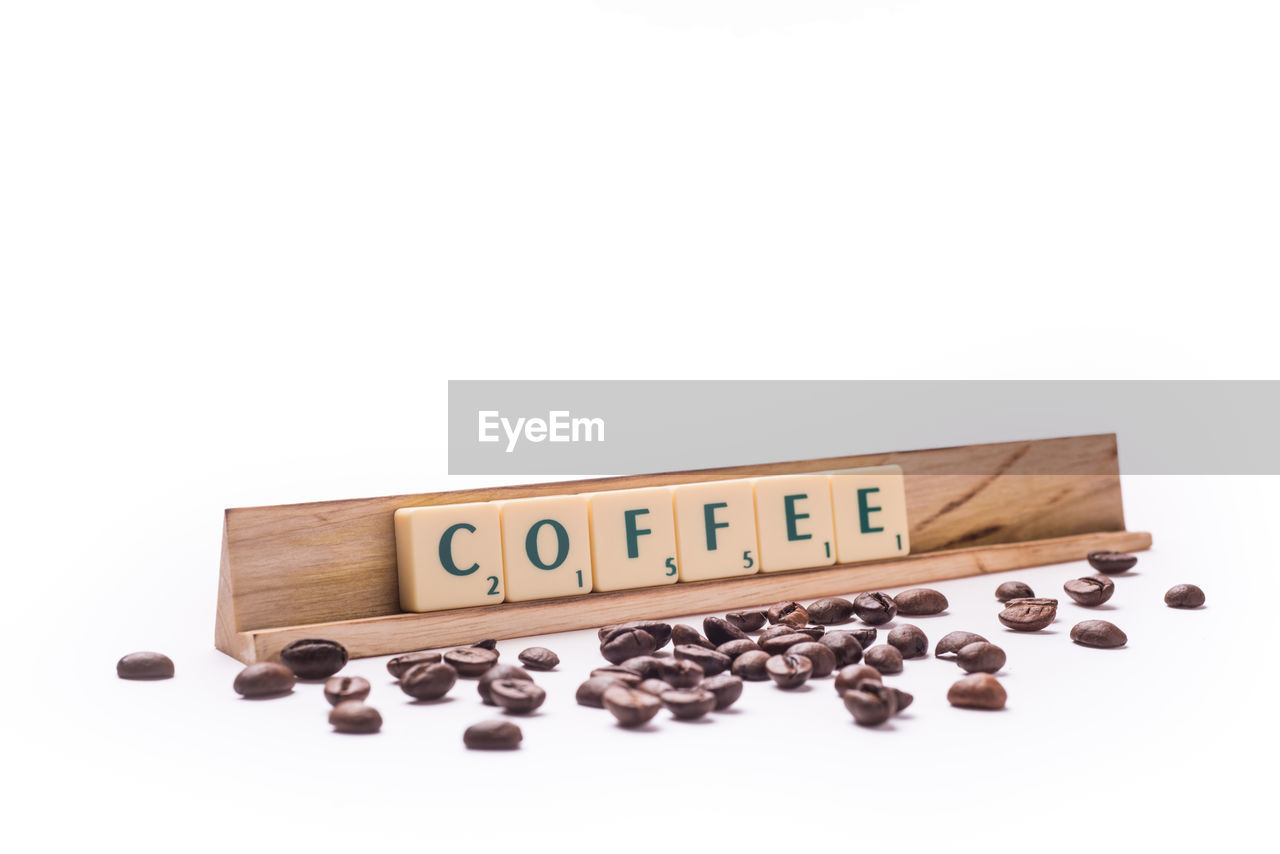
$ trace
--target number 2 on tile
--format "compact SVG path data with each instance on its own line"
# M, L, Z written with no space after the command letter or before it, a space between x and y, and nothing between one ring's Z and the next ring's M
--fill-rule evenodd
M499 578L496 576L489 576L486 580L492 583L491 584L490 588L487 592L487 595L497 595L499 592L498 588L499 582Z

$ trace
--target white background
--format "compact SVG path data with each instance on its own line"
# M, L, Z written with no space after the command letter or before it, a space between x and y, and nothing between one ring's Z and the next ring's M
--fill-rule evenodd
M1118 588L1113 614L1133 640L1123 652L1084 651L1065 640L1077 608L1067 605L1053 635L1014 638L996 628L990 577L945 583L952 613L920 623L934 639L955 627L997 634L1010 650L1008 711L993 716L949 710L942 698L954 665L912 662L899 682L920 699L890 732L853 728L826 682L797 697L751 685L737 715L623 734L570 696L595 654L586 636L554 638L565 662L518 755L464 753L458 733L481 712L468 682L436 708L407 707L372 660L350 668L372 676L387 730L371 740L329 735L314 685L272 703L238 702L228 688L237 665L210 649L222 507L463 487L479 480L445 477L445 381L450 378L1274 378L1273 312L1259 302L1277 282L1277 10L1271 2L912 2L67 3L0 4L0 355L3 359L4 644L10 688L2 718L5 834L38 848L69 841L101 848L129 830L141 850L359 846L361 839L634 849L705 848L713 837L793 845L1070 849L1231 844L1263 824L1276 749L1267 595L1275 595L1275 479L1127 479L1129 527L1154 531L1157 547ZM138 647L170 651L180 678L155 685L116 681L114 659ZM1211 607L1189 614L1162 608L1161 591L1182 580L1203 584ZM1047 593L1081 569L1076 565L1017 574Z

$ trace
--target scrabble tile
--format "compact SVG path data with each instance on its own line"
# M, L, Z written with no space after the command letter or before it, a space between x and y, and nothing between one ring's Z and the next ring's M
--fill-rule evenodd
M495 505L483 503L399 509L394 514L401 608L406 611L419 612L501 603L504 599L504 580L499 512Z
M825 475L798 475L760 478L753 481L757 530L760 552L760 572L767 572L832 565L836 555L829 477Z
M610 591L677 583L678 577L676 534L671 488L657 487L586 494L589 507L593 577L593 590Z
M682 485L674 488L674 496L679 574L679 580L684 582L753 574L759 571L759 549L756 532L753 481L745 479Z
M910 550L903 473L897 465L852 470L831 475L832 501L835 515L836 549L839 563L848 563L908 554Z
M592 587L591 553L587 499L579 494L498 502L501 520L506 592L507 601L524 601L589 593Z

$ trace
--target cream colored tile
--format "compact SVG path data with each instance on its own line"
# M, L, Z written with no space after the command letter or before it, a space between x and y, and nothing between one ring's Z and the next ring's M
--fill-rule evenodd
M579 494L497 502L500 511L507 601L524 601L589 593L592 587L588 509L587 499Z
M750 479L681 485L674 488L674 498L680 581L694 581L753 574L760 570L759 547L757 542L753 484Z
M899 466L883 466L849 471L831 475L832 502L834 507L837 557L841 564L909 554L910 546L903 473Z
M419 612L501 603L504 599L501 535L498 508L489 502L456 505L398 509L394 515L401 608L406 611Z
M760 572L767 572L832 565L836 555L829 481L827 475L799 475L759 478L754 480L756 520L760 554Z
M676 534L671 488L659 487L586 494L590 516L593 590L610 591L677 583L678 577Z

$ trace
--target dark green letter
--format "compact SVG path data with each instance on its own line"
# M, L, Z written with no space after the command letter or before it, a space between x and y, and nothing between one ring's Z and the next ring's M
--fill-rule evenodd
M716 529L728 527L730 523L720 523L715 520L715 509L727 507L727 503L723 502L704 504L704 513L706 532L707 550L712 551L717 550L717 540Z
M867 496L872 493L879 492L879 488L862 488L858 490L858 503L860 519L861 533L867 533L882 532L884 527L870 527L870 522L869 517L870 513L882 510L880 506L872 507L868 506L867 500Z
M439 545L439 560L446 572L458 576L465 576L475 572L479 568L479 564L475 563L467 569L461 569L457 567L452 557L451 548L451 542L454 534L459 530L464 530L473 533L477 530L474 526L467 523L458 523L446 529L441 538Z
M796 501L807 499L807 494L784 495L788 541L793 541L810 539L812 534L797 534L796 521L809 518L809 513L796 513L795 506Z
M567 531L559 522L549 519L544 519L534 524L530 529L526 538L526 552L531 563L536 567L542 570L553 570L557 568L566 560L569 549L569 539ZM557 555L553 563L547 564L542 562L538 553L538 546L537 542L539 529L544 525L551 525L557 537Z
M624 510L624 516L626 528L628 558L634 559L638 557L638 536L653 533L648 529L639 529L636 525L636 516L650 512L647 508Z

